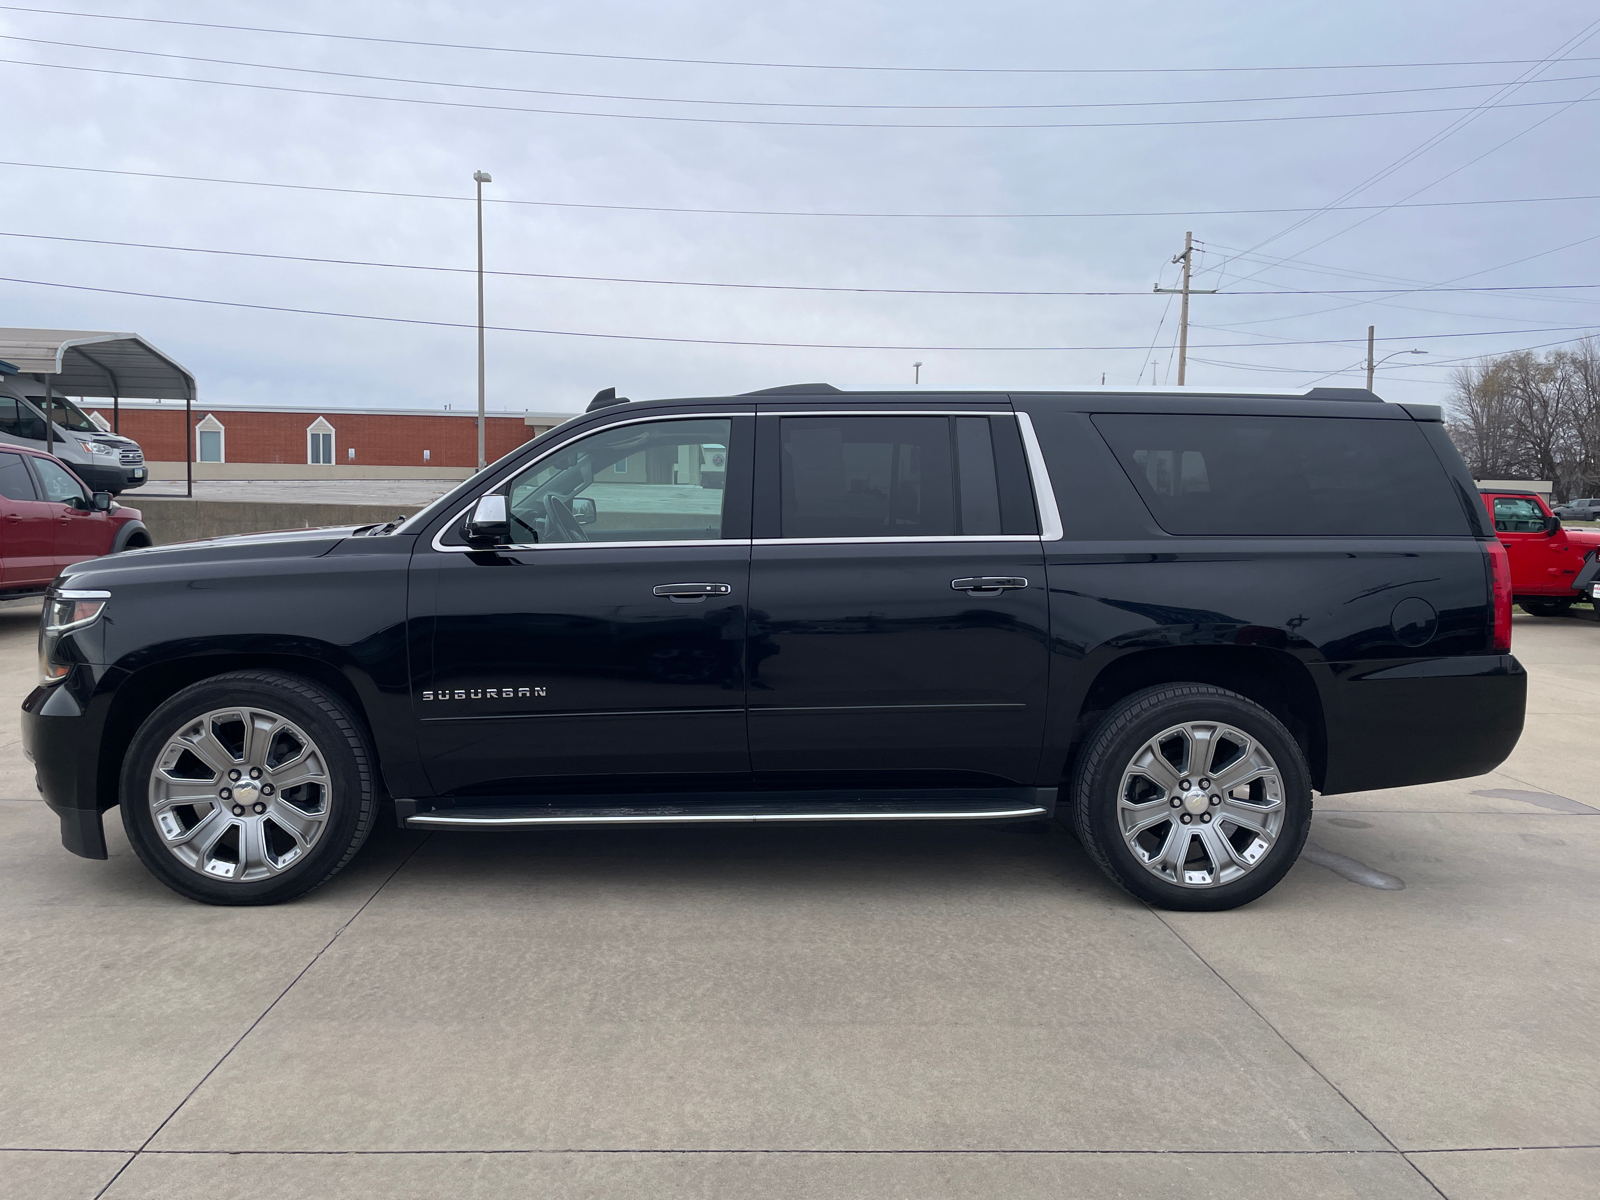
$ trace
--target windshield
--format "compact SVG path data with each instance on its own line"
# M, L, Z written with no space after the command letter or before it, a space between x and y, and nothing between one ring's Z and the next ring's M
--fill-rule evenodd
M72 432L97 433L102 432L81 409L64 397L57 396L50 401L51 415L58 425ZM33 397L32 402L42 410L45 403L44 397Z

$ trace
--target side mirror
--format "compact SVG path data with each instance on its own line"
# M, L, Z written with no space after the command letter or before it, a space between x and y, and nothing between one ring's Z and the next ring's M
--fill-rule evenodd
M81 512L88 512L93 511L92 501L80 494L69 497L66 502L69 507Z
M1544 530L1545 536L1552 536L1562 529L1562 522L1560 518L1552 515L1546 520Z
M570 502L574 518L579 525L594 525L598 518L597 506L593 498L575 497Z
M510 534L506 497L502 494L488 494L478 500L465 526L465 539L470 546L488 548L509 544Z
M114 496L109 492L99 491L94 493L91 498L91 504L93 511L106 512L110 510L114 501Z

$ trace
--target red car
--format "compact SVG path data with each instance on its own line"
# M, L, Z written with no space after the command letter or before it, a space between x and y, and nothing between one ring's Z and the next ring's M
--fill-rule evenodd
M109 492L91 492L68 467L55 457L18 446L0 444L0 600L43 592L61 570L72 563L153 543L139 510L117 505Z
M1538 493L1529 492L1486 491L1481 493L1500 542L1505 546L1510 563L1513 600L1527 612L1541 616L1562 616L1575 602L1586 597L1575 589L1581 575L1600 551L1600 530L1565 529Z

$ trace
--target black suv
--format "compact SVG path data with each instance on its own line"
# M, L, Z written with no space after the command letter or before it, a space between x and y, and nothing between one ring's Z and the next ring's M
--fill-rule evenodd
M1172 908L1229 909L1266 893L1296 860L1308 831L1313 796L1479 775L1505 759L1521 731L1527 677L1509 651L1511 598L1505 558L1435 407L1385 404L1368 392L1319 388L1303 394L857 393L804 384L733 397L627 402L604 392L587 413L531 441L408 520L372 527L293 531L142 550L68 567L50 591L41 632L42 683L23 704L24 739L68 850L105 858L101 813L119 803L128 838L149 869L180 894L219 905L283 901L323 883L358 851L389 796L403 826L448 830L686 822L1063 821L1111 878L1140 899Z

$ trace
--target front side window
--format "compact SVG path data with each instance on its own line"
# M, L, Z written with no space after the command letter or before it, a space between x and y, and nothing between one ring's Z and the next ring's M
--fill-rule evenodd
M1494 501L1494 525L1497 532L1526 533L1543 533L1546 517L1533 500L1525 497L1496 497Z
M806 539L989 536L1001 533L1000 504L990 423L988 417L867 415L853 416L785 417L781 419L781 537Z
M514 544L593 542L686 541L720 540L723 536L724 486L731 431L730 419L683 419L645 422L610 428L584 437L513 478L507 489L511 537Z
M70 473L50 459L36 458L34 464L42 484L46 499L51 502L67 504L76 499L87 501L88 497L81 483Z

